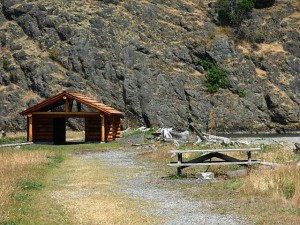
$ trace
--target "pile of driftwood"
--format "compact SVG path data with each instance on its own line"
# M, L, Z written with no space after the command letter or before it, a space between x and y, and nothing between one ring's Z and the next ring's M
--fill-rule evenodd
M207 145L214 144L236 145L247 145L251 144L247 141L242 140L234 141L229 138L220 136L212 135L207 133L201 132L195 132L197 133L196 137L196 141L194 138L190 138L190 131L178 132L172 130L174 129L170 128L161 128L156 132L161 132L162 138L163 136L163 141L167 142L171 142L175 144L173 145L179 146L188 142L191 142L195 144Z
M153 132L152 133L151 138L156 140L154 141L160 141L172 143L176 146L178 146L189 143L205 145L215 144L236 145L244 145L251 144L248 142L243 140L235 141L232 140L228 138L209 134L208 133L200 132L192 125L191 124L191 128L196 134L196 138L195 135L191 135L189 131L178 132L173 130L173 128L160 128ZM151 128L141 127L137 129L144 132L148 132ZM124 131L127 132L128 130Z

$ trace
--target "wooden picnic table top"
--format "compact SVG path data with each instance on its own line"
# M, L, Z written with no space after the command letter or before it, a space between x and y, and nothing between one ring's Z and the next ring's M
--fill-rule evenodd
M176 167L180 167L184 166L188 167L193 166L200 166L217 165L248 165L257 164L261 162L260 160L251 160L250 162L247 160L242 160L234 162L230 161L231 162L224 161L220 161L202 162L198 163L180 162L173 162L168 164L169 166Z
M258 151L263 150L260 148L239 148L235 149L211 149L195 150L172 150L169 152L175 154L184 153L203 153L220 152L230 152L247 151Z

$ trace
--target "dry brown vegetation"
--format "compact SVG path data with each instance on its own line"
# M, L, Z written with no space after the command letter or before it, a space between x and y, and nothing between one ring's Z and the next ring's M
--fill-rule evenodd
M31 170L36 167L47 161L47 156L51 156L51 152L47 151L26 151L11 149L5 150L0 148L0 194L1 198L0 202L0 215L5 212L1 212L8 204L12 203L13 199L10 197L16 188L16 183L22 180L25 180L31 178ZM4 217L8 215L2 215Z

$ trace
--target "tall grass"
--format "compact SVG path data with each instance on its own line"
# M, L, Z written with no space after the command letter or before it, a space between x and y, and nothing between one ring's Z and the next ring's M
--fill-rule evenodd
M279 168L274 170L256 171L250 174L247 179L247 184L244 188L245 192L251 191L252 193L256 191L256 194L262 194L267 195L274 198L279 198L285 201L289 201L293 206L300 207L300 167L295 165L290 166L283 166Z
M49 157L52 153L48 151L24 151L11 149L5 150L1 149L0 152L0 210L0 215L5 213L1 211L14 200L10 197L17 187L16 183L23 180L29 179L31 176L30 172L33 168L37 167L43 163L47 161L47 157ZM5 217L9 215L5 215L1 217Z

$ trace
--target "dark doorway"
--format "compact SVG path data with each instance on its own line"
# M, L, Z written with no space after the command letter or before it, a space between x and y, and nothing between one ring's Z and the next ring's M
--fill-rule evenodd
M66 142L66 119L64 118L54 118L53 123L53 141L55 145L59 145L67 143Z

